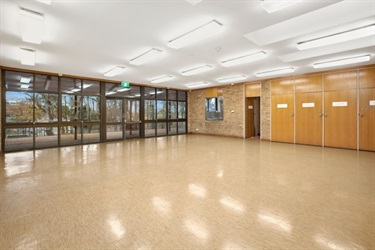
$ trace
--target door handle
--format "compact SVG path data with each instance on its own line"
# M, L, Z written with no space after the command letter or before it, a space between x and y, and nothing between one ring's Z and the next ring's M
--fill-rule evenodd
M319 117L322 117L324 114L325 113L319 112Z
M293 112L291 112L291 116L294 117L295 115L295 113Z
M328 113L326 112L322 114L326 117L328 116Z

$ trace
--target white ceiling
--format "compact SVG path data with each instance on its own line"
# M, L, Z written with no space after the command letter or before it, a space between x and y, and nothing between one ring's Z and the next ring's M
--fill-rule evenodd
M295 67L294 75L310 72L319 71L312 67L312 63L371 53L371 61L357 65L375 64L375 37L369 37L343 43L300 52L296 47L296 43L302 41L375 23L375 1L371 0L313 0L304 0L288 8L269 14L260 7L260 0L204 0L194 6L183 0L54 0L50 6L33 0L0 0L1 15L0 20L0 65L63 74L131 82L151 85L150 80L161 75L167 74L175 76L173 80L157 84L157 86L185 89L187 84L203 81L211 82L211 86L220 86L216 79L236 75L247 75L247 81L258 80L254 73L284 67ZM19 7L27 8L44 14L44 31L41 45L26 43L21 40ZM168 41L214 19L223 24L224 31L210 38L177 50L167 46ZM231 67L224 67L219 63L223 60L262 50L267 51L268 57L259 61ZM140 66L130 65L129 60L154 47L163 50L163 56L159 59ZM19 48L28 48L36 51L36 66L20 65ZM207 63L214 66L213 70L196 75L182 76L181 71ZM125 66L126 70L120 75L110 78L105 78L102 74L117 65Z

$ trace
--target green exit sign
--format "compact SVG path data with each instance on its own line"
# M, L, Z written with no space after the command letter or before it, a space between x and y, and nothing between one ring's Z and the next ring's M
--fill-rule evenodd
M130 83L128 82L121 82L121 87L124 87L129 88L130 87Z

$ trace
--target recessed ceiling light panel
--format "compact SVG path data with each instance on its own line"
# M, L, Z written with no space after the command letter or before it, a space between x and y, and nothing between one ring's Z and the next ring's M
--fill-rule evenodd
M39 2L49 5L51 5L52 0L36 0Z
M237 82L247 79L247 76L243 75L240 75L236 76L232 76L218 79L216 80L220 83L230 83Z
M297 3L301 1L302 0L263 0L262 2L261 0L261 5L264 10L269 13L272 13L277 11L288 7Z
M33 50L22 48L20 50L20 56L21 64L24 65L34 66L35 64L35 51Z
M41 44L43 34L44 18L43 14L28 9L22 8L20 8L20 19L21 31L22 41L37 44Z
M159 83L168 81L173 79L174 77L170 75L162 75L164 76L157 77L151 80L151 83Z
M213 66L209 65L200 65L202 66L198 66L187 70L182 71L182 73L181 74L185 76L197 74L205 72L213 69Z
M267 57L267 56L266 52L262 51L259 52L250 54L249 54L238 57L225 60L221 62L222 66L227 66L225 67L233 66L250 62L256 61Z
M205 87L211 84L208 82L198 82L196 83L192 83L184 85L188 88L194 88Z
M162 50L154 48L153 48L149 50L130 60L130 64L135 65L141 65L143 64L151 61L154 60L160 56L162 52Z
M105 73L104 72L104 76L108 77L112 77L120 74L125 70L125 67L121 66L117 66L113 68Z
M261 72L256 73L256 76L259 77L264 77L269 76L280 75L289 73L293 73L295 71L294 68L290 67L286 68L284 68L272 70Z
M201 2L203 0L184 0L187 2L192 5L195 5Z

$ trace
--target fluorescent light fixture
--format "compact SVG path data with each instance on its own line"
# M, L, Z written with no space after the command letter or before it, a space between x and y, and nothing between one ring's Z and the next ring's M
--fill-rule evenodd
M125 69L125 67L121 66L117 66L113 68L105 73L104 72L104 76L108 77L112 77L118 75L124 71Z
M155 78L151 80L151 83L159 83L163 82L168 81L174 78L173 76L169 75L165 75L163 76L162 76Z
M248 77L244 75L239 75L237 76L232 76L224 78L217 79L218 82L221 83L235 82L239 81L244 80Z
M116 93L115 91L109 91L111 92L107 92L106 95L107 96L108 95L112 95Z
M124 88L126 87L117 89L117 92L123 92L128 91L131 89L129 88Z
M194 88L205 87L211 84L208 82L198 82L196 83L186 84L185 86L188 88Z
M285 74L294 72L294 68L290 67L286 68L277 69L263 72L260 72L256 73L256 76L259 77L271 76Z
M343 42L357 39L369 36L374 36L375 34L375 25L373 24L368 26L367 26L338 33L327 36L322 37L301 42L297 44L297 48L300 50L304 50L314 48L325 46L329 45Z
M43 14L28 9L22 8L20 8L20 19L21 31L22 41L37 44L41 44L43 32L44 19Z
M266 52L262 51L242 56L226 60L225 60L221 62L222 66L232 66L245 63L251 62L262 59L267 57L267 56Z
M271 13L285 8L295 4L301 1L302 0L288 0L290 1L284 0L265 0L261 1L261 6L266 12Z
M34 66L35 64L35 51L33 50L22 48L20 50L20 54L21 64L26 65Z
M190 4L195 5L201 2L203 0L184 0Z
M134 58L130 60L130 64L135 65L140 65L146 63L155 59L156 58L161 55L162 51L162 50L154 48L151 49Z
M358 56L354 57L346 58L335 60L325 62L321 62L313 64L313 67L316 68L322 68L338 66L344 65L357 63L370 61L371 57L370 55L361 55L363 56Z
M76 92L80 92L82 90L79 88L76 88L69 90L74 93Z
M21 89L25 90L29 88L30 84L22 84L20 85L20 89Z
M36 0L39 2L50 5L52 1L53 0Z
M213 66L209 65L202 65L197 67L196 67L186 70L182 71L182 73L181 74L185 76L196 74L202 73L210 70L213 69Z
M215 20L210 21L210 22L196 28L168 42L168 46L172 48L178 49L204 39L208 38L222 30L222 24Z
M20 82L22 83L29 84L31 80L31 77L21 77Z
M83 90L84 89L88 88L92 86L92 84L85 84L84 82L83 86Z

